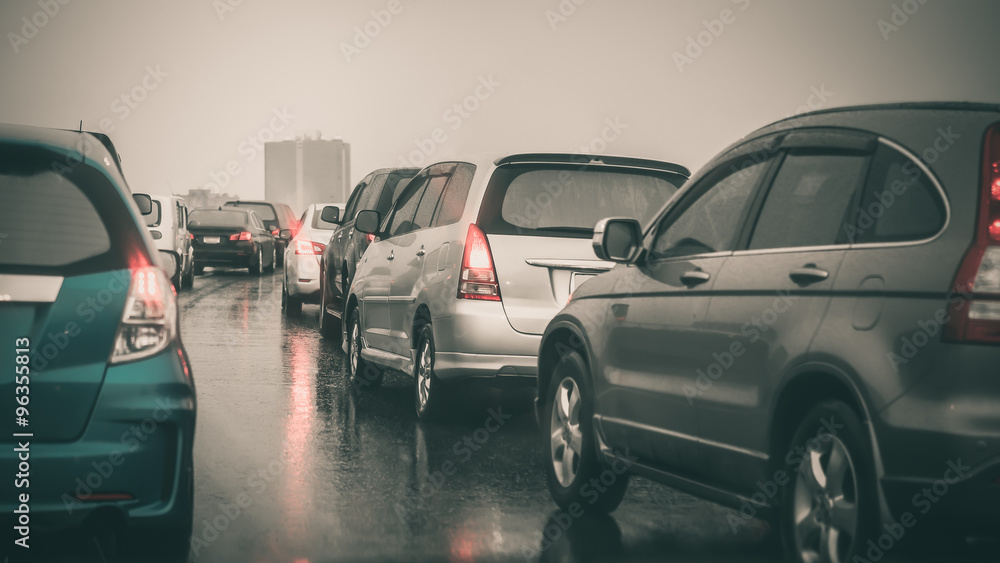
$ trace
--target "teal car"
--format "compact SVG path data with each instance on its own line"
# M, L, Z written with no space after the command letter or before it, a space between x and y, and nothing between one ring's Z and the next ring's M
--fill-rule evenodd
M7 427L0 435L0 472L3 476L0 514L13 519L14 549L31 548L38 534L81 528L103 542L134 544L140 553L187 555L193 510L193 446L196 412L196 397L191 368L179 334L177 301L167 273L155 265L156 250L140 216L149 210L148 196L131 196L114 150L106 136L0 124L0 373L0 422Z

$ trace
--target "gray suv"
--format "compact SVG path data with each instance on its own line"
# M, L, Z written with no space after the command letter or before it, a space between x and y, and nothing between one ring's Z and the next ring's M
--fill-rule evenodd
M580 287L546 328L539 352L537 413L546 445L548 485L559 506L613 510L622 499L630 474L638 474L739 510L727 517L734 531L755 517L774 518L789 561L869 561L908 537L935 531L997 534L1000 502L1000 105L929 103L843 108L794 117L760 129L714 158L645 229L631 219L608 218L597 225L593 242L597 256L620 265Z
M383 369L390 368L414 375L416 413L422 419L433 418L448 409L445 387L451 381L476 377L505 380L514 385L534 386L538 347L545 325L564 305L575 288L615 264L595 259L590 244L595 222L606 215L624 215L645 222L679 189L690 173L685 168L671 163L622 157L557 154L522 154L501 157L437 163L424 169L409 182L382 221L377 211L359 211L354 228L377 237L364 253L349 291L345 312L345 349L350 355L350 373L357 383L378 383Z

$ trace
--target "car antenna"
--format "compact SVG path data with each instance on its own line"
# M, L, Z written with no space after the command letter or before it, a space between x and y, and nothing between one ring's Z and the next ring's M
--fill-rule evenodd
M79 126L78 131L82 133L82 120L83 122L82 118L79 123Z

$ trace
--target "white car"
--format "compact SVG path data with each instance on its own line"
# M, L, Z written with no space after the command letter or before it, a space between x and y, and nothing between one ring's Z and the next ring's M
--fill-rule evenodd
M308 206L299 221L300 226L297 233L287 229L280 231L280 237L289 241L283 260L282 301L282 310L288 314L299 314L303 303L320 303L320 260L332 234L339 223L339 219L345 207L345 203L329 203L327 204L312 204Z
M184 199L176 196L150 195L152 203L152 212L144 218L158 252L158 259L161 265L170 275L171 282L177 290L192 287L194 274L191 236L187 228L188 210Z

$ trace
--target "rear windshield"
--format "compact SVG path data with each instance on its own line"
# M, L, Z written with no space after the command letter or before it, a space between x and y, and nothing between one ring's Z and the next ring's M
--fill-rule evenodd
M160 202L156 200L151 200L151 213L144 217L147 227L157 227L160 225L161 221L162 210Z
M247 223L247 217L246 213L238 211L206 210L197 210L190 213L189 220L189 227L244 227Z
M685 177L671 173L620 168L543 165L508 165L499 168L491 179L478 223L488 233L588 238L592 236L594 227L601 219L614 216L633 218L645 225L685 181Z
M277 218L274 209L270 204L262 203L242 203L234 204L227 203L226 206L232 207L247 208L251 209L256 212L260 219L264 221L275 221Z

